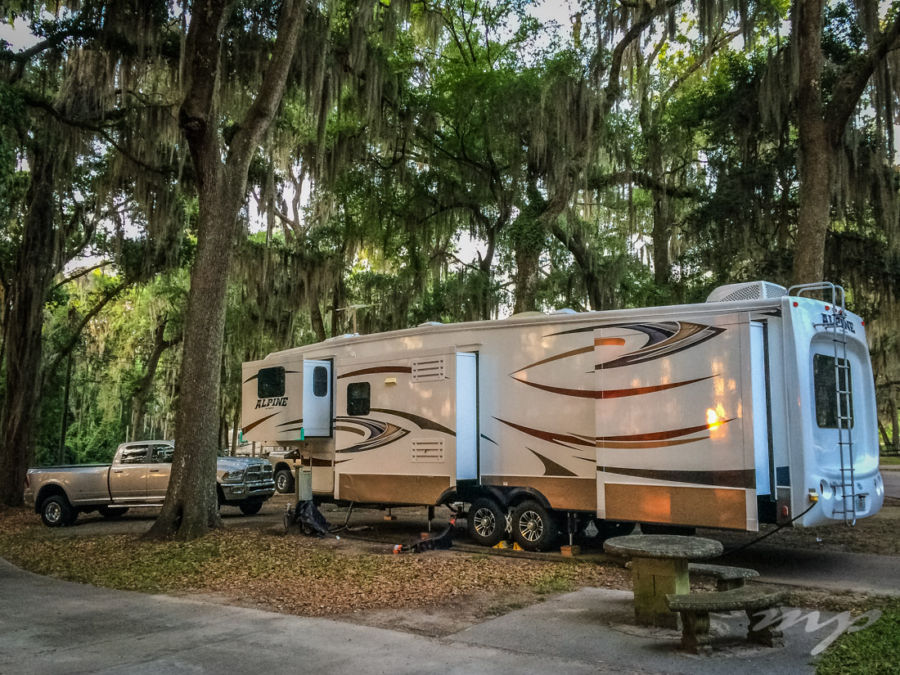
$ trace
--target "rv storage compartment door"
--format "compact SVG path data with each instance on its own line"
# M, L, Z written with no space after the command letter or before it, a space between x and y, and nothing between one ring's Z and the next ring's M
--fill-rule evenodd
M331 361L304 360L303 365L303 400L302 411L303 437L330 437L332 433L332 392Z
M301 431L302 399L302 362L299 356L276 355L267 359L242 364L242 433L245 440L265 443L270 442L299 440Z
M754 530L758 529L757 516L749 314L739 313L685 317L671 316L611 325L594 330L595 371L598 391L596 409L598 517L613 520Z

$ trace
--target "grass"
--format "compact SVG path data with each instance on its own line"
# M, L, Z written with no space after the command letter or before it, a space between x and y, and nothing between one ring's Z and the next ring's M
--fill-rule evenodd
M879 460L879 464L883 466L900 466L900 455L887 455L881 454Z
M883 608L883 614L878 620L856 632L843 634L823 655L817 666L817 675L841 675L848 674L883 675L900 673L900 663L897 658L900 653L900 602L895 602Z

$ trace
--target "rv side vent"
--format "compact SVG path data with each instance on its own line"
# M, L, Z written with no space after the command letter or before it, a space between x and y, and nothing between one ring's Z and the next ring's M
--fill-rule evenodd
M787 294L787 289L777 284L763 281L755 281L721 286L713 290L705 302L730 302L734 301L768 299L780 297Z
M411 444L411 461L421 463L435 463L444 461L444 443L443 439L423 439L421 440L413 440Z
M441 357L436 358L418 359L412 360L411 365L412 382L416 382L437 381L446 379L445 359Z

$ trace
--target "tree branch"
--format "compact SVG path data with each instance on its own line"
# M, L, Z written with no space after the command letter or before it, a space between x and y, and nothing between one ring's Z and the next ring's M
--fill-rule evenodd
M111 261L105 261L95 265L80 269L70 276L63 279L49 289L48 295L57 289L79 278L84 276L97 269L102 268L111 264Z
M41 381L43 383L44 375L55 370L63 358L67 356L75 347L78 343L81 333L85 327L110 301L129 285L129 281L123 281L109 289L92 309L84 315L76 327L71 337L58 352L53 355L42 370Z
M883 61L887 54L900 46L900 13L898 13L886 31L881 34L875 43L863 57L848 64L835 84L831 99L825 110L825 119L830 141L836 144L842 136L847 123L858 103L863 91L879 63Z

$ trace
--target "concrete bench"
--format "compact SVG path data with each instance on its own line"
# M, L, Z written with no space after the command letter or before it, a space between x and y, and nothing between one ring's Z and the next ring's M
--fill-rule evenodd
M754 630L754 613L780 605L784 600L785 592L753 586L745 586L723 591L687 594L667 594L666 599L669 610L680 613L682 621L682 640L681 645L684 650L694 653L710 649L709 620L709 613L739 610L745 611L749 621L748 638L750 642L772 647L783 644L781 632L772 628L779 623L774 622L759 630Z
M688 569L690 576L697 575L711 577L717 580L717 591L724 591L742 587L748 579L754 578L760 576L757 571L752 569L720 565L696 563L690 563Z

